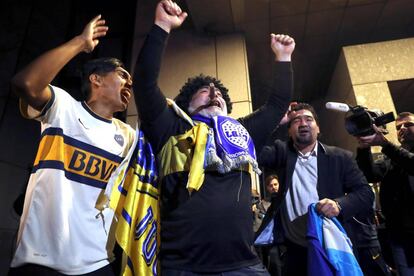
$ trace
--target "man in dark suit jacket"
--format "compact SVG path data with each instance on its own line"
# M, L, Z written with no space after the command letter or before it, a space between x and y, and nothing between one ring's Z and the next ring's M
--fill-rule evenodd
M289 141L285 142L277 140L270 146L265 147L260 156L260 161L264 166L276 170L280 180L280 193L274 199L257 234L258 236L268 223L275 217L275 237L278 242L282 238L287 246L287 253L285 267L287 275L306 275L307 251L306 231L307 227L307 212L309 204L317 202L317 208L320 213L329 218L337 217L343 222L348 220L358 213L371 208L374 200L374 195L365 178L353 159L351 153L339 148L325 145L319 142L317 138L320 133L317 116L312 106L302 103L294 106L290 112L288 125Z

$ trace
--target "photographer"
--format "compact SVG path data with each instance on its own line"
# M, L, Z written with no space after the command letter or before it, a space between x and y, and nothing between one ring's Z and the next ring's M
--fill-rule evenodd
M401 147L396 146L387 140L380 128L373 126L376 132L372 135L363 137L358 137L359 147L357 153L357 161L359 166L366 176L369 182L376 182L381 181L380 198L383 213L386 219L386 226L395 264L400 275L414 275L414 208L412 208L412 202L414 202L414 126L414 114L407 112L399 113L396 122L396 126L398 137ZM381 146L383 155L374 162L370 150L370 146Z

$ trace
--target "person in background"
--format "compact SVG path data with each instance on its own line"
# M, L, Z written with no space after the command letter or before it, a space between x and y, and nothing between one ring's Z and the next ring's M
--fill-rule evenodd
M275 194L279 192L279 181L277 175L273 174L266 176L265 182L266 190L269 196L270 195Z
M267 176L265 180L266 197L262 199L256 189L252 189L252 207L254 215L254 232L256 232L260 226L265 214L270 206L271 202L271 198L275 196L279 189L279 183L277 175L273 174Z
M403 112L397 115L395 123L398 139L402 146L395 145L387 139L382 130L374 125L375 132L372 136L358 137L359 147L357 151L357 161L359 166L370 182L381 182L380 189L380 200L383 213L385 217L385 223L395 265L399 275L405 276L410 275L414 275L414 209L412 205L414 200L414 113ZM382 154L374 161L370 149L371 146L380 146Z
M261 223L264 217L268 207L270 206L270 203L261 198L260 194L258 193L256 189L252 189L252 202L253 222L253 231L256 232L260 226Z
M286 249L284 245L274 240L274 243L257 245L255 247L263 263L269 272L273 276L278 276L282 275L284 260ZM261 214L260 223L255 230L255 234L262 223L264 217L273 200L275 200L278 195L279 189L279 182L278 178L276 174L269 174L265 179L266 197L261 200L261 205L266 211L263 216Z

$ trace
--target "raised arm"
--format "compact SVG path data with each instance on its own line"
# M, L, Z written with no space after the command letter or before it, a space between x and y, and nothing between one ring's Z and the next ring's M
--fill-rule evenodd
M169 0L164 0L159 2L156 8L154 25L147 37L142 47L135 67L134 78L134 92L136 105L139 112L140 120L144 122L150 122L155 120L162 112L166 107L166 102L165 97L161 92L158 86L158 78L161 65L162 55L165 47L169 32L173 29L179 27L187 17L187 13L181 11L177 4Z
M272 92L267 101L262 107L246 117L239 119L249 132L254 142L256 150L259 154L261 150L271 132L279 123L288 109L293 89L293 73L290 60L295 47L294 39L287 35L280 35L270 34L270 48L274 54L275 66L275 72L273 88Z
M51 92L48 85L65 65L74 57L81 52L91 52L99 42L99 38L105 36L108 29L104 21L99 14L89 22L85 27L82 33L69 41L53 49L48 51L37 58L14 76L12 80L12 88L14 92L31 106L40 111L45 105L51 97Z
M157 5L155 17L155 21L154 23L168 33L170 33L171 30L181 26L187 16L187 13L182 11L180 7L174 2L170 0L163 0Z
M287 35L282 34L278 34L276 35L272 33L271 36L271 48L273 52L275 55L275 60L281 62L290 62L292 54L295 48L295 42L293 38Z

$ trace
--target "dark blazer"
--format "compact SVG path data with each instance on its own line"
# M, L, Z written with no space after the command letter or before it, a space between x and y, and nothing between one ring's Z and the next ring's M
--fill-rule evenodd
M414 242L414 210L413 206L414 198L414 147L410 151L390 143L388 143L382 147L383 158L379 158L374 162L373 157L369 148L359 148L357 152L357 163L366 176L369 181L376 182L381 182L380 191L380 196L381 208L386 220L387 233L394 239L404 239L404 242L411 240L411 246Z
M339 148L318 143L317 161L318 167L318 177L317 190L320 199L327 198L337 201L341 207L339 219L343 222L349 219L360 212L367 211L372 207L374 199L374 195L363 174L358 167L350 152ZM259 158L259 164L275 171L279 177L280 189L278 196L274 197L271 205L268 210L261 226L257 232L256 237L264 229L271 219L278 216L280 207L284 200L288 189L292 184L292 176L294 171L297 158L297 151L295 150L291 141L287 142L276 140L272 145L264 147Z

